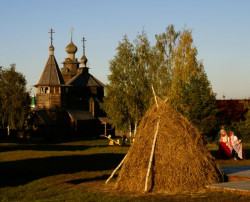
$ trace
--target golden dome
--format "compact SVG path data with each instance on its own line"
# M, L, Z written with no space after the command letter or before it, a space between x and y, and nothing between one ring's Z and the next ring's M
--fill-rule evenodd
M66 47L65 49L68 54L75 54L77 52L77 48L73 42L71 41Z

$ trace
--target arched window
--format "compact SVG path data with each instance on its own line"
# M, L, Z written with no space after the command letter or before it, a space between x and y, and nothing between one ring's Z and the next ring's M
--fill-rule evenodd
M49 93L49 90L47 86L45 89L45 93Z
M43 87L40 88L40 93L43 93Z

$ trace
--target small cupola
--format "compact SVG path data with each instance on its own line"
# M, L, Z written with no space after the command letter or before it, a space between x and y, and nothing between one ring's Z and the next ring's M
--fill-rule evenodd
M84 68L88 66L86 66L88 61L88 60L86 56L84 54L80 60L81 66L81 67L85 67Z
M54 55L54 46L52 45L50 45L49 50L50 55Z

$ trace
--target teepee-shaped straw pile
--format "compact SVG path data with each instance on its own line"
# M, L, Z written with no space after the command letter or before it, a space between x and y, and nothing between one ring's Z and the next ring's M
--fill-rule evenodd
M115 188L119 190L138 192L163 192L167 193L191 191L197 191L203 188L208 184L217 183L223 181L223 175L221 171L216 165L214 159L205 146L200 132L196 127L180 114L175 111L166 103L158 99L155 105L147 111L139 126L134 143L129 150L125 158L116 183Z

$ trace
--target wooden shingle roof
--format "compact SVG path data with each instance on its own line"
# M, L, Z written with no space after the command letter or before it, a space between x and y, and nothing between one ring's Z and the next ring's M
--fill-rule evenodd
M64 81L58 65L56 60L54 56L55 55L50 55L45 66L43 71L37 84L35 85L38 86L59 86L65 83L64 82Z
M91 114L89 111L79 110L67 110L68 113L71 118L78 121L79 120L95 120L95 119Z
M100 81L92 75L87 72L83 72L85 71L82 72L78 74L65 84L67 84L68 85L82 87L104 87L105 85Z

